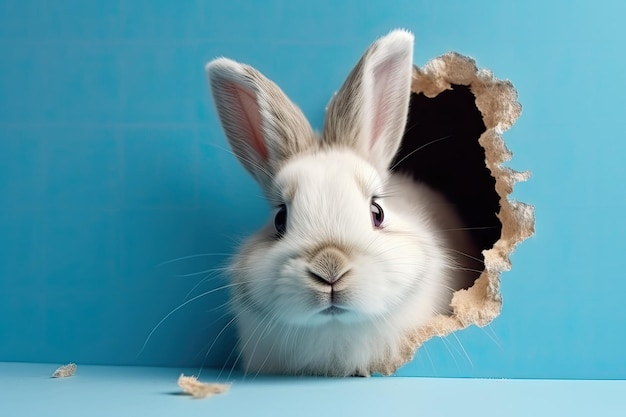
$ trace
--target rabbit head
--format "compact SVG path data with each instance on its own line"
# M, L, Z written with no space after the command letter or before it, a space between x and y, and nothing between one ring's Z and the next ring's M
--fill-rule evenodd
M342 375L356 373L368 374L371 363L394 349L402 332L436 313L442 304L444 283L435 285L430 277L441 275L446 263L445 254L438 250L437 236L430 231L430 219L414 204L404 204L420 191L390 173L389 167L400 145L406 123L412 76L413 35L398 29L371 44L329 105L322 135L315 134L302 113L276 85L253 68L224 58L214 60L206 66L218 114L233 152L258 183L274 208L271 220L260 232L248 239L235 258L230 271L233 282L232 301L241 339L240 345L248 370Z

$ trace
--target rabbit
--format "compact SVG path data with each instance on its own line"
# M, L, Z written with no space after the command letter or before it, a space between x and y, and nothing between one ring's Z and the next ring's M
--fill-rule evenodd
M260 231L247 239L233 258L227 272L232 282L230 302L238 334L238 348L245 373L338 376L368 376L381 370L381 365L405 356L409 336L438 314L448 314L453 291L461 287L471 273L466 253L477 253L453 207L439 193L401 173L391 173L390 166L401 144L407 118L413 70L413 34L400 28L377 40L366 51L328 106L322 134L315 133L299 108L289 100L279 87L252 67L219 57L205 66L216 110L234 155L258 183L273 209L271 219Z

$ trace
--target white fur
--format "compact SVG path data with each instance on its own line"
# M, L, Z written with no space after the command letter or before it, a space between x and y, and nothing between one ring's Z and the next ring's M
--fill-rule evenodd
M254 69L222 59L208 66L215 101L228 138L235 153L260 183L271 202L287 206L287 232L276 240L273 220L244 244L231 265L230 274L233 281L232 308L236 317L245 371L253 372L328 375L369 375L376 365L400 354L406 336L436 315L447 311L453 288L457 288L465 273L457 269L466 264L456 251L467 252L472 244L461 231L453 241L447 230L462 227L452 208L440 195L424 186L387 170L400 144L406 121L410 90L413 38L406 31L394 31L370 47L330 105L323 136L316 139L301 115L278 88ZM383 209L385 217L382 228L373 227L371 205L373 196ZM342 308L342 314L323 314L331 305ZM246 96L245 104L237 97Z

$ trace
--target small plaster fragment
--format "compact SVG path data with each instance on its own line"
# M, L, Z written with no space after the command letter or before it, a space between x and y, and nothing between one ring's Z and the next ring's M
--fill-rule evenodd
M230 384L209 383L199 382L195 376L186 376L182 373L178 380L178 385L184 393L188 394L196 398L204 398L218 394L226 393L230 388Z
M61 366L55 370L52 376L52 378L66 378L75 375L77 369L77 365L73 363L71 363Z

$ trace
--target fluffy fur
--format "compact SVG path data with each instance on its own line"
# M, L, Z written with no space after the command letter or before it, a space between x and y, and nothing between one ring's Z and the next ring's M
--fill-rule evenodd
M299 109L274 84L252 68L221 57L206 66L217 110L234 153L259 183L267 198L278 211L286 209L286 232L278 235L273 219L261 231L247 240L234 259L229 272L233 282L232 303L239 334L239 346L246 372L328 375L336 376L369 375L380 364L400 354L406 336L436 315L448 311L452 292L467 281L467 253L475 253L453 209L439 193L389 170L389 166L399 148L406 122L412 72L413 35L399 29L382 38L369 47L329 106L322 136L317 137ZM379 227L373 221L374 202L384 209L384 220Z

